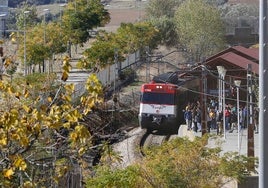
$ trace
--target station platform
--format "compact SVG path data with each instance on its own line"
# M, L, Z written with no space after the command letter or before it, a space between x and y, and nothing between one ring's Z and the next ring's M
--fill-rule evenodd
M218 147L220 142L221 150L222 148L222 153L231 152L238 152L239 154L247 156L248 148L248 130L243 128L240 132L240 142L238 142L238 134L237 129L232 132L226 131L225 136L224 135L218 136L218 139L209 139L208 144L208 146L212 148L214 147ZM223 188L258 188L258 174L252 174L252 176L249 176L246 181L242 184L238 184L236 181L232 181L226 184ZM187 130L187 125L181 125L178 131L178 136L181 137L187 137L191 140L194 140L196 136L197 137L201 137L203 133L199 132L195 132L191 130ZM259 157L259 134L254 133L254 157ZM209 134L217 135L215 130L211 130ZM240 144L240 147L238 147L238 143ZM256 170L257 170L258 173L258 167Z

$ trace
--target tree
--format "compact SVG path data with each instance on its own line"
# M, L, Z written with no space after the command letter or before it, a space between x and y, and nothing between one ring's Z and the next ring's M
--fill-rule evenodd
M118 29L116 33L108 33L104 31L100 31L95 41L92 43L90 48L86 49L84 53L84 58L80 60L79 67L87 69L95 69L99 70L109 65L114 63L115 59L115 53L117 53L117 58L118 62L122 62L129 53L132 53L140 49L145 46L155 46L156 41L155 38L157 34L157 30L150 24L146 23L138 23L134 24L130 23L122 23Z
M157 18L148 20L151 24L155 26L159 32L158 31L158 36L157 36L159 43L165 45L169 47L177 46L178 44L178 38L175 25L174 20L173 18L169 18L165 16L164 16Z
M62 28L63 26L65 32L64 35L65 35L69 38L71 43L76 44L82 44L88 40L91 37L89 31L99 26L102 26L110 21L110 17L108 11L104 9L104 5L101 4L100 0L78 0L68 3L68 4L64 12L62 19Z
M138 187L144 187L148 188L159 187L208 187L215 188L222 187L226 182L226 180L234 179L238 181L243 181L243 178L251 173L247 168L248 163L257 160L254 158L249 158L234 152L229 152L222 155L220 147L212 148L207 147L208 139L207 135L200 138L196 138L193 142L185 138L177 138L157 147L149 148L145 151L146 157L138 163L129 166L125 169L116 169L103 164L99 167L94 177L88 178L87 187Z
M204 3L202 0L190 0L185 2L176 10L175 17L175 21L180 44L185 50L186 48L188 58L195 62L201 61L204 58L213 54L218 51L223 49L224 45L224 31L223 23L220 16L219 11L214 7Z
M35 69L35 65L39 65L39 72L41 72L41 64L45 59L49 57L48 55L49 49L45 44L44 41L44 30L42 25L40 24L39 24L27 30L27 35L25 43L26 49L27 55L26 57L27 67L32 67L34 71ZM19 55L23 63L24 53L24 45L20 45L19 51ZM23 39L24 40L23 36L21 36L21 44L23 44L24 43Z
M257 5L251 4L237 4L233 5L227 5L219 7L221 12L222 17L228 18L232 18L237 19L239 17L250 17L248 16L258 17L259 15L259 7Z
M177 35L176 30L173 18L176 10L184 0L152 0L148 2L148 3L145 10L148 21L149 22L151 23L158 29L159 33L159 37L161 44L164 44L168 46L176 46L177 44L177 39L176 41Z
M183 1L186 1L184 0L153 0L149 1L146 7L146 13L147 17L157 19L155 18L160 18L163 16L165 16L169 18L173 18L176 10Z
M30 27L34 25L39 21L38 19L37 10L35 6L30 6L32 5L27 4L27 2L24 2L21 9L18 10L21 10L17 13L16 18L17 18L16 21L17 28L22 31L24 31L24 27L26 24L26 28ZM27 14L26 11L29 11Z
M158 45L157 39L157 35L158 31L154 27L152 24L145 22L134 23L136 24L128 23L122 23L118 29L116 35L116 39L115 39L118 44L120 44L120 48L124 49L125 53L126 54L135 52L140 49L144 48L144 46L149 46L152 48L156 47L157 43Z
M62 83L52 82L56 79L41 80L41 78L48 78L48 74L43 77L32 75L14 80L13 85L0 80L1 107L0 116L0 171L2 172L0 176L0 187L39 187L46 186L52 182L58 182L61 177L65 174L68 168L72 168L70 161L77 160L86 152L91 145L91 140L90 133L86 125L81 123L83 116L92 110L93 107L102 103L102 99L101 95L102 91L101 83L97 80L96 75L91 75L85 85L88 92L87 95L80 98L81 102L79 106L74 105L71 97L74 91L74 84L68 85L63 83L70 70L69 60L65 59L63 63L63 70ZM36 80L40 87L33 87ZM47 178L47 174L52 176ZM20 84L15 84L16 82L20 82Z
M229 28L233 30L234 30L235 27L249 27L253 28L254 31L258 31L258 22L259 12L259 8L257 5L251 4L237 4L233 5L227 5L219 7L222 19L224 20L226 28L228 29Z
M219 6L224 5L229 1L227 0L205 0L206 3L214 6Z

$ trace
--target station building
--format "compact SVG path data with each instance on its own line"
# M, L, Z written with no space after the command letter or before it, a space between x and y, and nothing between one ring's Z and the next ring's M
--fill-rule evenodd
M259 48L248 48L241 46L234 46L226 49L206 59L193 68L192 71L179 75L179 78L189 80L186 86L197 91L198 92L205 93L207 100L214 97L217 101L218 99L220 87L219 81L220 79L225 83L224 86L226 103L236 103L237 93L237 87L235 84L236 79L241 81L239 89L239 98L241 102L241 106L246 104L250 85L252 89L253 101L256 102L256 94L254 97L254 92L258 90L259 63ZM218 66L225 68L225 74L223 79L218 70Z

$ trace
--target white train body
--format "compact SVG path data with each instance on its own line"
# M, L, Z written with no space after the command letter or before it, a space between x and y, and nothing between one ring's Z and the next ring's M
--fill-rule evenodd
M163 83L151 83L147 84L143 84L141 87L140 108L139 113L139 121L140 127L144 129L148 129L152 130L161 128L178 126L178 95L179 91L176 85Z

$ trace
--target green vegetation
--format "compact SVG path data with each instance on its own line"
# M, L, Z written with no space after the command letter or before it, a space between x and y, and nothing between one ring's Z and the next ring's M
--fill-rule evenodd
M223 178L233 178L239 180L250 173L247 169L247 164L255 159L239 156L235 152L220 156L220 148L210 149L206 147L207 138L203 138L195 142L191 142L185 139L177 139L162 146L148 150L146 158L136 164L120 170L110 166L114 161L120 161L120 156L112 151L110 145L101 143L103 147L103 154L97 169L90 169L83 155L92 151L92 144L99 126L98 121L105 121L95 114L101 114L109 120L101 130L118 128L112 125L116 115L111 118L103 111L97 108L103 106L103 88L96 76L92 73L85 84L86 94L74 101L72 96L75 91L75 86L66 84L71 67L70 62L70 57L61 58L62 74L59 81L51 68L57 54L66 53L72 44L83 45L91 36L90 31L111 21L109 14L99 0L75 0L68 3L59 18L49 22L39 17L36 7L25 3L21 7L18 12L14 13L13 19L16 20L16 27L19 31L10 35L11 42L17 46L13 53L3 55L5 60L2 65L13 78L9 81L2 80L3 69L1 69L0 92L0 102L1 106L0 117L0 183L0 187L40 187L60 183L69 172L74 171L75 167L84 170L83 179L88 178L87 187L216 187L224 183ZM213 6L213 0L209 6L200 0L196 1L192 0L185 1L177 0L152 0L148 9L149 16L147 21L136 23L122 23L115 34L103 31L99 31L91 46L85 50L78 66L85 69L96 71L111 65L116 61L122 62L130 53L147 48L154 49L161 43L186 49L186 56L196 61L221 49L223 42L222 38L223 30L219 12ZM28 75L15 74L19 61L24 68L24 57ZM132 74L132 70L127 69L120 75L122 79ZM94 119L92 125L85 121L89 119ZM88 176L96 172L95 177Z
M215 7L207 5L201 0L188 0L183 3L177 10L175 14L175 20L177 31L179 38L180 45L187 51L188 59L191 58L193 62L203 61L202 59L211 55L223 49L224 45L224 30L223 23L221 20L219 12Z
M241 24L246 27L250 26L254 28L254 17L258 18L258 6L250 4L238 4L234 5L228 4L226 0L199 0L195 1L189 0L152 0L148 2L146 9L147 20L158 29L161 44L177 48L182 51L187 62L193 62L200 61L216 52L220 52L225 44L224 40L226 29L233 29ZM237 22L241 21L241 23Z
M109 22L110 21L110 17L108 12L100 2L100 0L77 0L73 3L68 3L68 4L62 18L62 27L65 32L63 34L69 39L72 44L79 44L81 45L89 39L90 37L89 31L99 26L103 26Z
M145 22L146 23L140 22L142 23L131 24L133 23L121 24L116 33L108 33L105 31L100 31L95 41L91 45L91 47L85 50L84 54L84 58L81 59L78 65L79 67L87 69L100 70L105 67L109 65L114 64L115 60L115 54L117 54L117 60L120 62L124 61L127 55L136 51L140 49L144 48L144 46L149 46L153 47L156 46L157 42L156 38L157 34L157 30L150 24Z
M247 163L257 160L256 159L243 156L232 152L226 153L222 155L220 147L216 148L207 148L208 137L205 136L201 138L196 138L196 140L192 142L185 138L177 138L171 141L167 142L161 146L146 149L146 157L142 160L133 165L129 166L124 169L116 169L103 164L98 168L95 176L87 180L87 187L138 187L154 188L159 187L183 187L187 188L204 187L217 188L222 186L226 183L231 180L243 181L244 177L248 176L251 172L247 170Z

